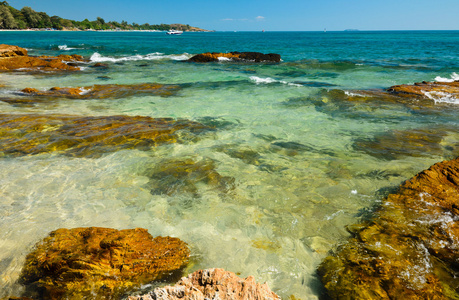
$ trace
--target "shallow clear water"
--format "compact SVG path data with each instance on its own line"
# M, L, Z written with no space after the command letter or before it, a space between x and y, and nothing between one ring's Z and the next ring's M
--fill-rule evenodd
M21 106L0 102L2 113L53 113L92 116L121 115L182 118L214 125L217 130L196 141L162 146L149 151L127 150L107 154L98 158L72 158L54 153L12 158L0 158L0 273L0 296L19 294L21 287L16 283L26 254L51 231L60 228L99 226L121 229L143 227L153 235L168 235L178 237L189 244L194 258L187 271L216 267L221 267L245 276L252 275L260 282L267 281L272 289L284 298L293 295L302 299L317 299L321 289L315 276L316 267L334 245L345 240L348 235L345 228L371 213L387 192L435 162L451 158L457 149L459 100L453 99L430 108L392 103L371 102L351 103L333 97L326 91L384 88L397 84L431 81L438 77L449 79L459 70L459 31L441 32L248 32L185 33L180 36L168 36L162 33L36 32L0 32L2 43L19 45L28 49L30 55L80 54L108 64L107 71L88 67L81 72L63 75L14 73L0 73L0 97L20 97L13 93L26 87L46 89L56 86L90 86L94 84L129 84L151 82L182 85L181 91L172 97L136 96L119 99L85 100L60 99L29 106ZM194 193L180 192L169 194L151 192L151 173L167 160L212 161L219 175L235 179L233 188L223 191L199 182ZM416 153L373 155L357 142L375 139L394 130L438 130L441 137L433 147ZM207 52L252 51L281 54L283 62L276 64L231 63L194 64L182 61L194 54Z

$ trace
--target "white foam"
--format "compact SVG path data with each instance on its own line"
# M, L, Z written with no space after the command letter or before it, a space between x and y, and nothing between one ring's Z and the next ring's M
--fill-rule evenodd
M280 83L285 84L291 86L303 87L302 86L302 85L294 83L286 82L288 81L277 80L269 77L265 78L263 78L255 76L251 76L250 79L250 80L254 81L257 85L259 84L263 84Z
M221 61L230 61L233 60L227 57L218 57L218 60Z
M435 101L435 103L444 103L455 104L459 104L459 98L454 97L452 94L450 94L442 92L438 92L432 91L434 92L423 92L428 98Z
M453 72L450 76L450 78L446 78L442 77L439 76L435 77L435 81L440 82L453 82L459 80L459 74L458 74L455 72Z
M84 95L90 92L92 89L86 89L82 87L81 89L80 87L80 93L78 94L83 95Z
M78 49L79 48L75 48L69 47L66 45L60 45L58 46L59 50L61 50L66 51Z
M190 59L191 55L187 53L180 54L164 55L164 53L160 53L158 52L152 53L145 55L140 55L128 56L117 58L105 56L100 55L99 53L95 52L90 58L90 62L115 62L128 61L151 60L158 60L167 59L180 61Z
M352 97L365 97L364 95L352 92L346 91L344 91L345 95Z

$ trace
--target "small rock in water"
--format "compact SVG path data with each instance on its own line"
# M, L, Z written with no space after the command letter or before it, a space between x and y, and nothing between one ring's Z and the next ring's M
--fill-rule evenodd
M209 53L204 53L196 55L190 58L189 61L194 62L217 62L222 60L222 59L230 61L237 61L258 62L281 62L281 55L272 53L266 54L255 52L240 52L218 53L213 53L207 52Z

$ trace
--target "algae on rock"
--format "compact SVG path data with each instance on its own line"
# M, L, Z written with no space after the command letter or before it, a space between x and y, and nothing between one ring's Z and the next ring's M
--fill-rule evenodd
M190 252L186 243L176 238L168 237L159 237L153 238L146 230L141 228L122 230L107 228L91 227L89 228L59 229L50 233L45 239L36 245L36 249L28 255L19 280L27 287L26 295L45 299L117 299L124 294L152 281L164 279L181 270L188 263Z
M435 164L427 170L420 173L402 185L398 192L389 195L372 219L347 228L354 235L348 241L338 247L336 251L325 259L317 270L331 298L336 299L459 299L459 278L457 274L459 251L458 245L459 237L459 158L456 159Z

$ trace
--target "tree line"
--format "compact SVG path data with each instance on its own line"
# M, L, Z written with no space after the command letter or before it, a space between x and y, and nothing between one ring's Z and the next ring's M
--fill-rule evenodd
M61 29L98 30L168 30L172 29L185 30L192 28L188 25L176 24L171 25L167 24L151 25L147 23L143 24L139 24L135 23L129 24L125 21L119 22L114 21L106 22L103 18L99 17L93 21L86 19L82 21L76 21L62 18L58 16L50 16L44 12L36 12L30 7L25 6L20 11L9 5L7 1L2 1L0 4L0 29L26 29L30 28L63 30Z

